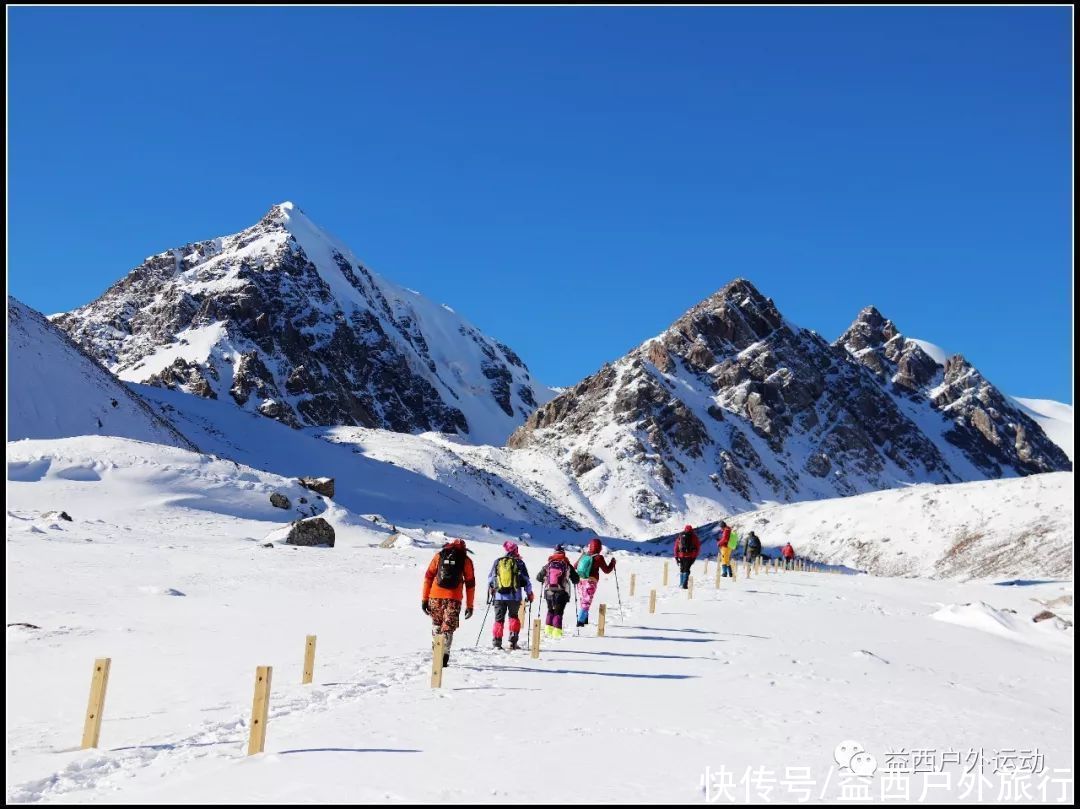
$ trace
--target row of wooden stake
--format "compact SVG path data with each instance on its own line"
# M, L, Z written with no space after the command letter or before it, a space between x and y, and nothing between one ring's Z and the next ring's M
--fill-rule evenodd
M106 693L111 665L111 658L95 659L87 711L85 717L81 748L85 749L99 746ZM272 666L257 666L248 749L249 756L264 751L272 676ZM307 635L301 684L311 684L313 679L316 643L316 635Z
M104 706L112 658L100 658L95 660L82 740L82 749L95 748L99 745ZM248 749L249 756L264 751L272 676L272 666L257 666ZM433 636L432 653L431 687L438 688L442 685L443 658L445 650L445 638L441 633ZM316 635L307 635L301 684L311 684L313 680L316 644ZM790 569L774 560L764 565L766 573L789 569L799 571L839 573L837 569L828 569L797 559ZM538 618L533 620L531 631L530 656L535 659L539 658L542 621ZM605 637L607 604L599 604L597 637ZM657 590L652 588L649 595L649 614L655 613ZM629 596L635 596L637 574L630 574ZM664 562L662 584L667 587L669 562ZM688 581L688 598L693 599L694 579L692 575ZM715 579L715 587L720 588L722 569L718 564ZM753 569L760 574L761 561L759 556ZM735 566L731 565L732 580L735 580ZM524 619L524 603L519 616ZM747 564L746 572L749 577L751 568ZM703 572L708 573L708 559Z

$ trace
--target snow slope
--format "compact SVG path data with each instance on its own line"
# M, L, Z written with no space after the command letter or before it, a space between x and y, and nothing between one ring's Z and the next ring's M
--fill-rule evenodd
M1072 595L1068 581L1021 586L791 573L723 581L718 590L699 567L694 598L660 586L660 560L618 553L619 591L605 578L596 601L609 604L607 638L597 638L591 625L580 636L542 642L541 657L473 650L484 607L459 630L441 691L428 687L428 621L417 606L422 570L450 525L411 531L404 547L377 548L388 533L335 502L325 512L339 532L335 549L263 547L289 517L266 505L268 491L294 485L290 480L195 454L116 439L88 438L8 444L6 794L8 803L253 803L402 801L432 803L685 802L707 800L727 773L741 801L746 767L767 767L774 779L770 801L795 800L788 768L807 767L815 802L842 794L833 751L842 740L857 740L883 764L888 751L1039 749L1050 777L1073 766L1073 631L1062 621L1031 622L1036 611ZM113 660L99 750L77 750L92 662L103 655ZM266 753L245 757L255 666L273 665ZM974 784L955 771L949 788L930 793L947 804L973 800ZM314 684L299 685L306 634L318 635ZM481 574L499 554L496 535L470 541ZM546 551L525 547L523 556L534 572ZM40 516L55 507L70 512L72 523ZM660 589L656 615L645 606L651 588ZM987 769L990 801L1002 780ZM1062 784L1051 780L1040 787L1053 800ZM593 763L588 778L575 777L583 762ZM870 779L874 795L885 782L880 774ZM1039 800L1040 780L1032 777L1031 798ZM629 596L629 574L637 576L637 593Z
M553 506L553 499L539 499L546 491L519 478L500 478L476 464L465 466L446 447L454 446L388 431L347 428L324 430L317 428L293 429L234 407L231 403L211 400L147 386L134 386L154 407L198 441L202 449L267 472L288 476L326 476L336 478L336 501L357 514L377 514L396 524L449 523L464 526L487 526L513 537L538 527L551 536L572 541L580 540L580 531L572 519Z
M7 367L8 404L7 440L92 435L118 436L167 445L196 449L191 443L166 421L155 414L141 398L133 393L36 311L8 296Z
M846 498L790 504L742 514L728 520L741 532L755 531L767 547L777 548L790 540L798 554L821 561L866 570L878 575L972 578L1003 577L1049 578L1070 577L1073 563L1074 517L1073 472L1058 472L1012 479L945 485L918 485Z
M937 364L943 367L951 354L943 348L935 344L928 341L915 338L907 338L918 346Z
M1052 400L1012 397L1042 428L1049 438L1057 444L1068 456L1072 461L1074 446L1073 421L1073 409L1071 405Z

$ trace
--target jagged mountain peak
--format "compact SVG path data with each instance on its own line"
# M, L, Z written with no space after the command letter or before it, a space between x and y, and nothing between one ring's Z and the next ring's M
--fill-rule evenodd
M241 407L293 426L357 425L406 432L434 431L460 434L480 443L500 443L551 393L533 379L521 359L503 344L489 338L450 309L391 282L364 265L345 244L321 228L296 205L289 201L273 205L258 223L235 234L190 244L152 256L92 303L54 320L124 380L172 388L214 399L227 394Z
M1014 417L997 391L958 355L942 367L873 306L864 309L841 338L831 345L813 332L786 321L773 302L747 280L740 277L696 305L661 333L538 409L510 439L511 447L532 447L554 456L611 523L630 533L718 517L761 504L846 495L918 482L946 483L1072 467L1035 427Z
M962 354L945 355L943 363L930 354L922 341L905 337L894 324L873 307L862 309L852 326L833 344L873 374L875 380L897 399L912 416L924 410L934 413L945 422L923 422L923 429L937 430L946 442L962 449L979 474L992 478L1010 474L1026 474L1071 469L1067 455L1043 433L1041 427L995 387ZM969 473L964 479L975 479Z

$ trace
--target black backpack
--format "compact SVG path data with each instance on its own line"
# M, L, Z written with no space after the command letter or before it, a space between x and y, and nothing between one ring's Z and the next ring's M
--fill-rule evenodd
M692 534L684 531L679 537L677 543L677 552L681 554L690 555L694 553L695 549Z
M463 578L465 551L458 548L443 548L439 554L439 561L437 569L436 579L439 586L448 589L453 589L459 586Z

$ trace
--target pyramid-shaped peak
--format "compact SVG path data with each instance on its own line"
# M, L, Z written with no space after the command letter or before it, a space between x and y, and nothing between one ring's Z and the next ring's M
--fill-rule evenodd
M861 310L846 331L835 341L834 345L843 346L850 351L856 351L880 346L899 335L899 331L893 322L887 318L874 305L868 305Z
M748 279L742 278L736 278L720 289L713 297L719 299L723 299L728 300L740 297L747 297L756 302L764 303L768 301L753 284Z
M291 201L283 201L272 206L260 221L261 225L282 227L300 222L314 226L298 205Z
M882 325L889 320L873 305L868 305L859 312L855 322L860 322L873 325L878 324Z

